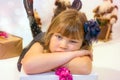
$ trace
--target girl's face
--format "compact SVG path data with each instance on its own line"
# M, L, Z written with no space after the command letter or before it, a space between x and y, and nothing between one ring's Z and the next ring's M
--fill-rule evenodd
M63 36L59 33L54 33L51 38L49 46L50 51L53 52L63 52L72 51L79 50L82 44L82 40L77 40L65 37L66 36Z

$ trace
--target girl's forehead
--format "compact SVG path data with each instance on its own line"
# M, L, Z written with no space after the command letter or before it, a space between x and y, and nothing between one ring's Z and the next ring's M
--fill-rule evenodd
M59 33L64 36L67 37L72 38L70 39L75 39L79 40L79 39L83 38L84 33L83 35L83 29L81 25L73 23L71 23L67 22L66 25L64 21L63 23L57 24L56 23L52 29L51 27L51 32L54 33Z
M78 34L76 33L71 34L73 33L68 33L64 32L63 34L63 32L59 32L59 34L70 39L79 40L83 38Z
M67 36L61 33L55 33L53 34L57 34L61 36L69 39L72 40L82 41L84 39L80 38L78 38L76 37L75 39L74 35L71 34L67 35Z

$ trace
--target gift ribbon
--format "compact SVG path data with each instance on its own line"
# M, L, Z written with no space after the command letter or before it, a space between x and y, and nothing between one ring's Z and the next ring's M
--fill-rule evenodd
M59 76L59 80L73 80L73 78L70 72L67 68L63 67L60 67L56 69L55 74Z
M2 36L6 38L8 38L8 34L6 32L0 31L0 36Z

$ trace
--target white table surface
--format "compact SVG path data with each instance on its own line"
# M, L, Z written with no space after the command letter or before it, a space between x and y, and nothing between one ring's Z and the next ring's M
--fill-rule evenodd
M54 72L49 72L40 74L30 75L25 74L23 70L20 75L20 80L59 80L59 77L57 75L56 76ZM98 80L98 76L97 73L92 73L88 75L73 75L73 80Z

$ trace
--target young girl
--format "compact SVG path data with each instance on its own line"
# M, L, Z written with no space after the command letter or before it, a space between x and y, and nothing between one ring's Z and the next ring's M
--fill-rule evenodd
M85 14L74 9L69 9L62 12L57 16L53 19L47 31L40 41L34 41L34 43L30 46L28 51L26 51L26 53L24 57L22 58L21 62L23 70L28 74L34 74L46 72L54 70L56 70L56 68L63 67L67 68L73 74L88 74L91 72L92 68L92 51L90 42L85 38L87 33L85 32L84 27L84 23L88 21L87 20Z

